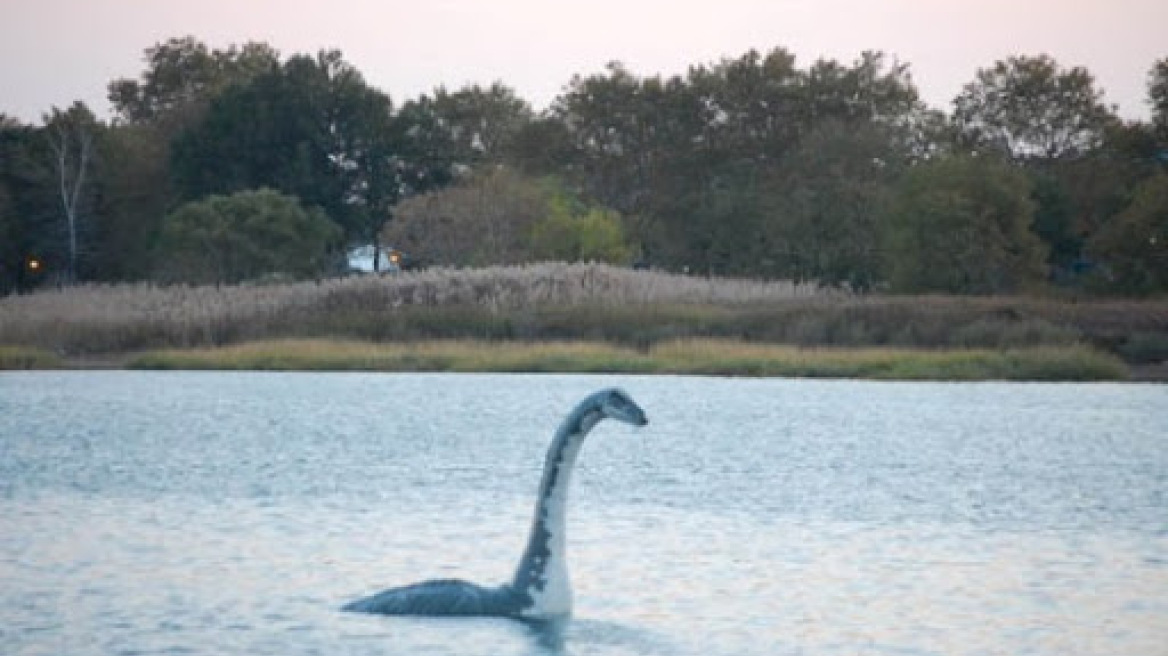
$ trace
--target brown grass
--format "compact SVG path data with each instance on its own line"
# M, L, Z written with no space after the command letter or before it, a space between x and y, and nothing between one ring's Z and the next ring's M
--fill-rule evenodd
M457 331L469 336L521 320L527 311L553 306L616 308L666 303L740 305L827 296L816 288L781 282L705 279L597 265L542 264L465 270L439 269L388 276L361 276L300 283L226 286L86 285L0 299L0 343L50 346L70 353L122 351L148 347L217 345L264 337L345 334L378 337L388 329L424 334L431 331Z
M714 338L760 343L814 346L1004 349L1089 344L1119 353L1134 335L1150 344L1168 335L1168 300L1065 300L1038 297L862 296L783 282L693 277L596 265L542 264L465 270L440 269L386 276L362 276L301 283L204 287L136 285L82 286L0 299L0 344L42 348L72 356L165 348L207 347L270 339L326 337L391 342L448 339L511 341L589 341L630 346L642 350L673 339Z

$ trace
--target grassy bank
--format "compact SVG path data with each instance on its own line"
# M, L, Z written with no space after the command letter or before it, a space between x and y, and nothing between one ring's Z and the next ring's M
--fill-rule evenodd
M6 346L0 345L0 370L21 370L61 368L65 362L57 355L42 348L21 346Z
M937 353L1018 353L1049 348L1051 353L1089 353L1082 345L1119 356L1130 364L1156 366L1168 359L1168 300L1065 299L1021 296L987 297L855 295L786 282L694 277L597 265L543 264L466 270L432 270L387 276L366 276L282 284L205 287L133 285L81 286L0 298L0 345L62 354L68 363L122 362L127 354L148 350L209 348L293 339L331 339L330 352L341 343L423 343L435 340L480 343L582 342L645 355L682 340L797 347L801 358L814 347L878 360L878 353L919 351L935 359ZM569 359L576 370L587 370L588 357L543 356L544 363ZM400 355L420 363L412 368L437 368L422 353ZM535 368L535 364L499 362L490 366L498 369ZM800 371L793 355L781 371ZM822 357L812 373L831 370ZM757 376L773 365L754 363ZM886 371L887 365L867 364L868 368ZM605 368L622 370L608 358ZM739 361L734 371L750 367ZM964 365L945 365L958 372ZM622 366L647 368L638 362Z
M1117 380L1127 378L1126 366L1117 358L1083 346L992 349L925 350L896 348L804 348L711 339L669 340L643 350L607 344L583 342L524 343L442 340L405 344L316 339L266 341L211 348L162 350L143 354L130 361L130 367L154 369L389 371L633 373L864 378L907 380Z

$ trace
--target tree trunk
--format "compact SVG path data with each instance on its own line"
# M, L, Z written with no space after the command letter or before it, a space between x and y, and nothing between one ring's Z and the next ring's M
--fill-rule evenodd
M81 125L73 126L76 131L77 156L71 158L69 125L58 125L55 130L55 138L50 138L50 144L57 157L57 169L61 202L67 223L68 241L68 267L66 273L66 281L71 284L76 281L78 245L77 232L81 195L85 182L91 153L92 135Z

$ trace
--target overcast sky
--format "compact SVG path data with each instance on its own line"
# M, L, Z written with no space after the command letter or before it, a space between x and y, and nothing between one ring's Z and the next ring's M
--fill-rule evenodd
M49 108L83 100L100 115L107 115L106 84L115 78L140 76L144 48L171 37L192 35L212 47L264 40L285 55L338 47L372 84L400 102L443 85L452 88L501 80L538 108L544 108L574 75L600 72L607 61L619 60L639 75L684 73L688 66L782 46L795 53L802 67L823 56L851 63L863 50L881 50L910 64L914 80L928 105L948 111L952 98L983 68L1014 54L1049 54L1065 67L1085 66L1124 118L1147 118L1146 79L1153 62L1168 55L1168 0L456 0L2 0L0 27L0 112L36 123Z

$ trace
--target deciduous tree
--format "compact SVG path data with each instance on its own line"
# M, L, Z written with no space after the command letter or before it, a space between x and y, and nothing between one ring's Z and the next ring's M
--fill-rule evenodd
M531 259L538 260L576 262L602 262L616 264L630 264L633 252L626 239L620 217L616 212L597 207L586 208L580 213L573 213L570 204L554 198L550 204L550 213L533 226L531 237Z
M53 156L42 129L0 116L0 294L28 289L34 282L33 277L45 277L44 272L57 273L64 270L67 258L60 235L64 233L59 206L59 199L54 192ZM33 259L42 264L40 272L29 271L28 262Z
M349 242L367 243L376 236L405 187L418 186L409 163L399 157L388 96L367 86L359 72L344 60L339 51L321 51L317 56L293 55L283 66L258 76L248 84L232 86L214 100L205 120L181 136L173 148L171 163L179 189L186 199L194 200L209 194L222 194L267 186L323 209L328 216L344 228Z
M51 113L45 116L45 133L53 153L57 192L63 219L65 224L67 263L64 277L70 282L77 281L79 250L79 232L86 226L82 225L92 201L92 185L95 137L99 127L95 116L83 103L78 102L66 110L53 109Z
M448 158L459 167L475 167L485 163L498 163L505 160L512 149L515 138L535 116L529 104L516 96L513 90L498 82L486 88L476 85L470 85L452 92L440 87L430 96L424 96L413 102L425 104L435 115L437 127L445 133L444 139L451 151Z
M1168 173L1161 173L1148 179L1138 187L1129 206L1106 223L1092 238L1088 246L1089 252L1097 259L1114 290L1129 294L1145 294L1168 291Z
M864 292L875 286L881 278L882 259L879 248L881 221L885 214L891 184L904 169L909 157L906 147L897 147L895 128L868 121L822 121L786 158L776 173L768 200L767 240L770 246L762 258L771 265L766 273L801 281L814 281Z
M233 45L226 49L210 49L192 36L184 36L158 43L144 51L146 67L138 79L120 78L108 83L108 95L118 123L138 123L168 120L180 128L198 119L212 99L231 85L244 83L279 66L279 54L271 46L258 42L250 42L240 46Z
M805 99L802 112L808 128L823 120L850 122L878 122L888 124L898 124L922 109L918 92L912 81L908 64L896 60L879 51L865 51L849 67L832 60L821 59L810 67L801 86Z
M1030 184L1024 172L989 157L956 156L926 162L910 169L897 186L884 232L885 253L888 278L894 290L902 292L936 292L990 294L1016 291L1044 279L1046 248L1031 231L1034 215Z
M660 186L668 181L669 171L677 161L687 156L699 133L695 124L696 114L680 80L640 79L618 62L612 62L602 74L574 77L567 89L553 104L549 114L563 126L568 145L569 158L564 170L551 172L569 174L572 181L596 202L629 215L644 213L653 205Z
M1152 122L1155 128L1164 148L1168 151L1168 56L1156 61L1148 74L1148 100L1152 113Z
M163 219L172 208L174 196L168 166L168 145L157 124L147 123L114 125L103 131L97 146L98 158L104 164L96 170L95 184L100 191L94 206L94 229L90 259L93 279L105 281L126 281L148 279L153 271L152 257Z
M1116 121L1114 110L1103 102L1103 92L1096 88L1093 76L1084 68L1063 69L1052 57L1041 55L1036 57L1015 56L978 71L974 81L966 85L954 101L954 117L967 141L975 146L994 148L1017 160L1069 158L1085 154L1102 143L1105 129Z
M394 218L383 231L384 241L408 253L413 260L429 265L474 266L521 263L530 260L531 232L534 225L545 217L549 211L546 189L536 181L501 168L479 172L451 186L404 200L396 209Z

